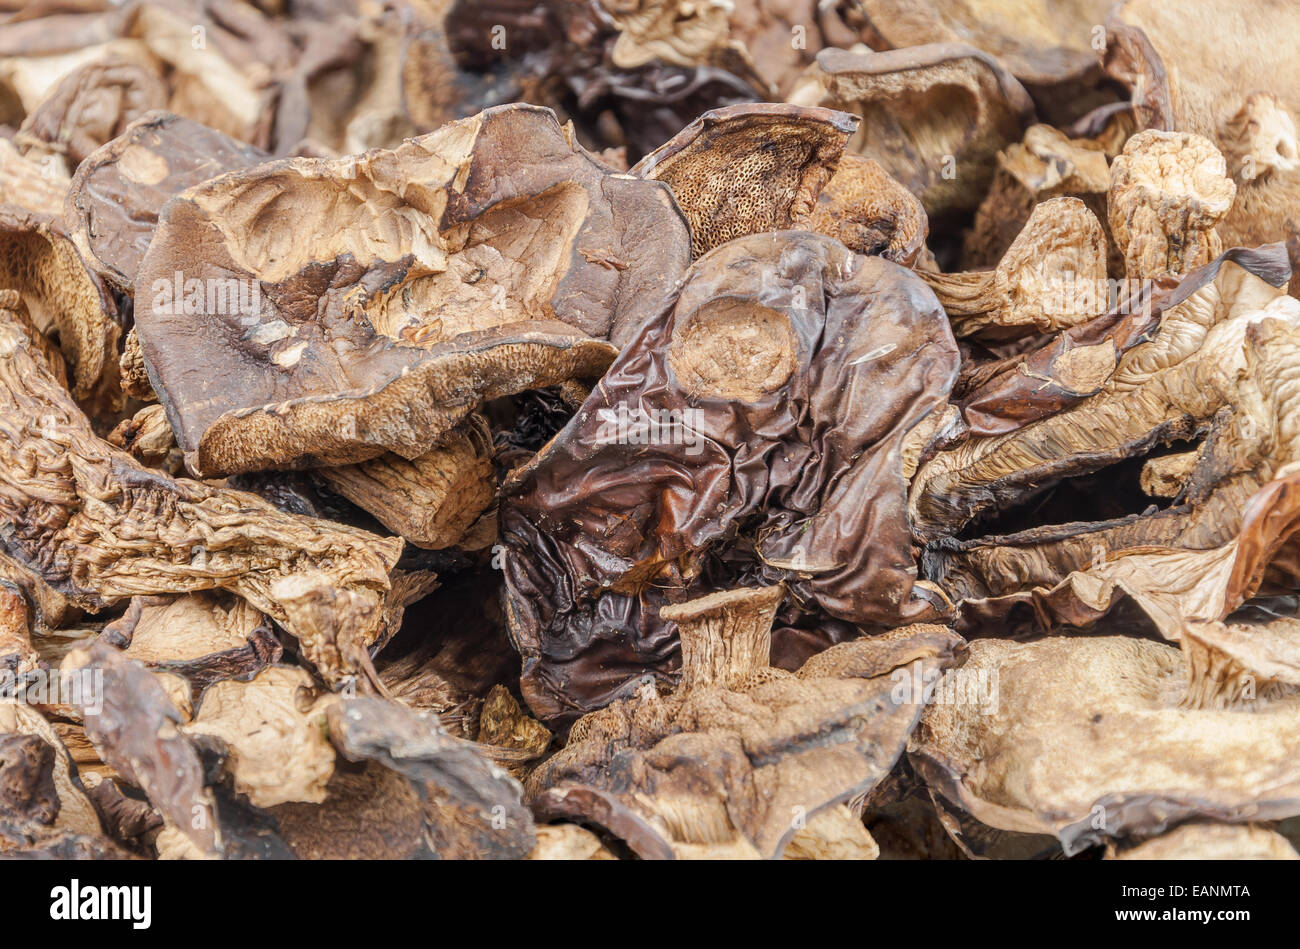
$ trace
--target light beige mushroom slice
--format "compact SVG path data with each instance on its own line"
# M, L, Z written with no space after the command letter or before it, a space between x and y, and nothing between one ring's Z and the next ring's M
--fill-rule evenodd
M1121 860L1300 860L1300 855L1284 836L1263 826L1250 824L1241 825L1195 822L1180 826L1159 836L1125 848L1108 843L1106 859Z
M763 588L745 588L715 593L681 604L662 607L661 618L677 624L682 653L682 671L679 687L684 690L702 686L732 687L769 668L772 622L785 593L780 585Z
M1103 636L1047 639L1026 643L981 638L971 643L966 665L948 672L937 688L941 693L958 680L984 674L996 683L996 705L938 701L928 706L909 745L909 760L932 789L985 824L1005 830L1057 835L1067 855L1110 839L1154 835L1187 819L1207 819L1235 823L1279 819L1300 813L1300 765L1291 750L1300 738L1300 696L1291 695L1262 703L1249 711L1188 709L1182 705L1188 671L1181 654L1170 646L1142 639Z
M120 422L105 439L113 446L128 452L145 466L161 468L171 475L180 474L184 462L177 446L163 406L156 402L144 407L133 416Z
M537 845L527 859L534 860L613 860L618 859L594 833L576 824L568 823L537 826Z
M325 708L335 698L328 694L317 699L314 683L304 669L285 667L269 667L247 682L229 681L217 682L206 690L193 721L183 727L185 734L210 736L221 740L229 749L227 764L233 776L235 791L246 795L255 807L270 807L290 802L322 803L335 766L335 752L326 735Z
M850 154L841 157L835 173L822 190L810 214L798 225L835 238L857 253L880 256L905 266L917 265L926 255L925 241L930 227L921 202L889 174L877 161Z
M1055 332L1084 322L1108 310L1107 243L1101 224L1083 201L1069 196L1046 200L1033 209L1024 228L994 270L949 274L917 271L933 290L953 322L954 332L961 337L993 330L1003 335Z
M1134 135L1112 165L1108 205L1111 231L1120 252L1124 255L1126 276L1131 280L1146 280L1168 275L1181 275L1209 262L1224 249L1216 228L1231 208L1236 192L1223 156L1208 139L1188 132L1168 133L1151 130Z

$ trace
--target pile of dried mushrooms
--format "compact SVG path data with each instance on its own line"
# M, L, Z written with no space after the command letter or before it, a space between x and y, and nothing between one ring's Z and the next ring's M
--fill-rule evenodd
M0 0L0 857L155 858L1300 858L1300 70L1300 6L1261 1L1070 0L547 0Z

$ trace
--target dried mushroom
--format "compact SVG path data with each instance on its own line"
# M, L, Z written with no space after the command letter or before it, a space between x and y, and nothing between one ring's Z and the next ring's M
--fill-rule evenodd
M13 424L0 440L0 514L6 523L5 551L80 606L93 611L128 596L226 589L241 595L298 636L308 658L331 683L363 671L364 646L378 634L380 604L401 544L339 525L313 524L284 514L254 496L166 476L144 468L97 437L83 414L35 357L22 331L11 322L0 326L0 404Z
M854 117L827 109L762 104L734 106L705 114L631 169L631 174L669 184L691 227L691 251L695 258L734 238L797 226L811 215L820 192L831 178L847 141L857 125Z
M228 171L253 166L266 158L265 153L187 118L166 113L153 113L143 116L79 164L70 186L64 215L73 241L83 256L103 279L128 294L134 293L135 279L156 227L158 213L170 197Z
M593 336L626 336L686 260L685 228L665 186L607 174L570 139L546 110L513 106L489 111L388 151L330 162L295 159L231 173L181 194L166 205L138 278L154 299L136 307L136 327L146 365L192 471L210 475L277 466L358 463L389 449L411 459L426 452L480 401L601 373L614 350ZM219 284L224 306L204 304Z
M971 642L966 664L947 675L996 682L996 707L964 701L928 705L908 748L912 764L936 792L987 825L1016 832L1056 834L1068 855L1092 844L1136 835L1153 836L1187 820L1260 821L1293 816L1300 808L1296 762L1288 750L1300 721L1300 707L1293 697L1264 702L1252 710L1189 710L1180 705L1188 672L1177 649L1134 638L1104 636L1093 638L1051 638L1027 644L988 639Z
M961 640L941 626L916 626L833 646L793 673L770 667L764 647L770 647L770 627L784 590L776 587L730 590L673 607L683 639L683 676L677 690L661 696L648 679L636 692L576 721L566 747L532 773L527 786L535 807L544 815L579 820L603 827L643 858L778 857L795 845L799 855L854 839L836 823L844 815L834 807L860 799L892 766L920 713L919 694L898 701L896 670L931 676L952 662ZM875 847L858 820L852 817L862 849Z
M854 624L893 626L936 617L945 606L917 584L905 514L901 451L909 431L942 403L955 376L958 356L947 320L925 283L897 264L854 254L825 236L794 231L736 239L697 260L662 314L644 325L565 429L504 485L501 516L508 615L513 639L524 657L523 693L544 721L601 707L648 670L666 677L675 663L676 640L658 607L705 593L722 576L787 583L798 606ZM823 623L822 647L848 634ZM785 654L787 635L780 634L776 649Z
M1279 860L1300 860L1300 855L1285 837L1260 825L1237 825L1206 823L1187 823L1160 836L1125 849L1108 847L1107 859L1124 860L1235 860L1256 859Z
M1293 5L1254 0L1227 5L1199 0L1173 8L1152 0L1129 0L1107 19L1106 72L1130 90L1140 128L1190 133L1210 139L1230 162L1227 169L1237 186L1237 196L1219 228L1225 246L1254 246L1300 235L1300 144L1296 130L1300 121L1300 80L1293 65L1297 50L1294 38L1300 28L1300 12Z
M1061 0L0 0L0 857L175 859L1159 859L1297 856L1300 799L1292 752L1300 731L1300 80L1300 14L1279 0Z
M994 173L998 151L1021 139L1035 112L1025 89L988 54L960 43L941 43L881 53L854 53L832 49L822 51L788 98L793 103L837 109L863 117L847 150L880 163L886 171L918 196L932 219L948 211L972 209L978 206Z

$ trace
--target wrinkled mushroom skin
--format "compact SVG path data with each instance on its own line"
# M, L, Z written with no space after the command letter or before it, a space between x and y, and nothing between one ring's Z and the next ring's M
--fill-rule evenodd
M1167 274L1180 275L1205 264L1222 252L1222 242L1214 228L1230 209L1237 190L1226 174L1226 162L1210 141L1187 133L1146 131L1132 137L1112 165L1108 203L1111 232L1125 260L1125 273L1130 279L1147 280Z
M690 225L693 257L697 257L736 237L797 227L812 214L818 195L830 179L846 143L858 124L856 117L826 109L764 104L734 106L706 113L631 169L631 174L669 184Z
M184 592L220 588L236 592L294 632L297 625L290 606L306 594L338 612L321 626L303 624L305 655L330 682L357 672L364 645L376 636L379 607L402 544L341 525L307 521L286 515L252 495L171 478L145 468L99 439L69 396L37 362L19 328L0 324L0 405L13 427L0 440L0 477L7 486L0 504L0 515L6 523L4 550L78 605L94 611L130 595Z
M668 673L677 649L671 626L658 619L658 605L702 592L700 574L712 555L727 552L767 584L784 581L800 603L851 623L895 625L935 615L935 607L913 584L915 577L905 519L901 452L907 432L941 404L955 376L958 358L947 319L922 281L894 263L853 254L832 239L803 231L733 240L694 264L676 298L629 344L566 428L505 485L501 517L508 612L513 637L524 657L524 697L543 720L606 704L622 685L648 671Z
M600 374L614 350L591 335L619 340L644 320L688 260L687 229L665 185L609 174L574 143L547 109L511 106L493 109L396 148L331 162L295 158L225 175L169 201L141 269L136 325L147 369L193 471L212 473L363 461L387 448L410 459L425 453L481 400ZM216 282L249 299L213 308L188 294L191 279L200 298ZM212 359L221 359L223 373L212 373Z
M835 173L819 194L815 205L800 225L835 238L856 253L881 256L904 266L914 266L922 256L929 227L927 217L920 201L873 160L850 154L841 157Z
M939 43L883 53L854 53L833 49L822 51L791 94L790 101L801 105L830 107L862 116L862 121L848 147L849 151L874 160L920 198L931 220L945 212L973 209L980 203L994 172L998 150L1020 140L1033 118L1033 105L1023 87L989 55L960 43Z

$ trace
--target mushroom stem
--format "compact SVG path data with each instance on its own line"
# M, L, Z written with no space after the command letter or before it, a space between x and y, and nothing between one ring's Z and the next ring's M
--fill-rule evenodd
M680 689L714 685L725 687L770 666L771 627L777 609L785 594L784 585L778 586L742 588L715 593L680 604L664 607L660 613L662 618L677 624L681 643L682 659Z

